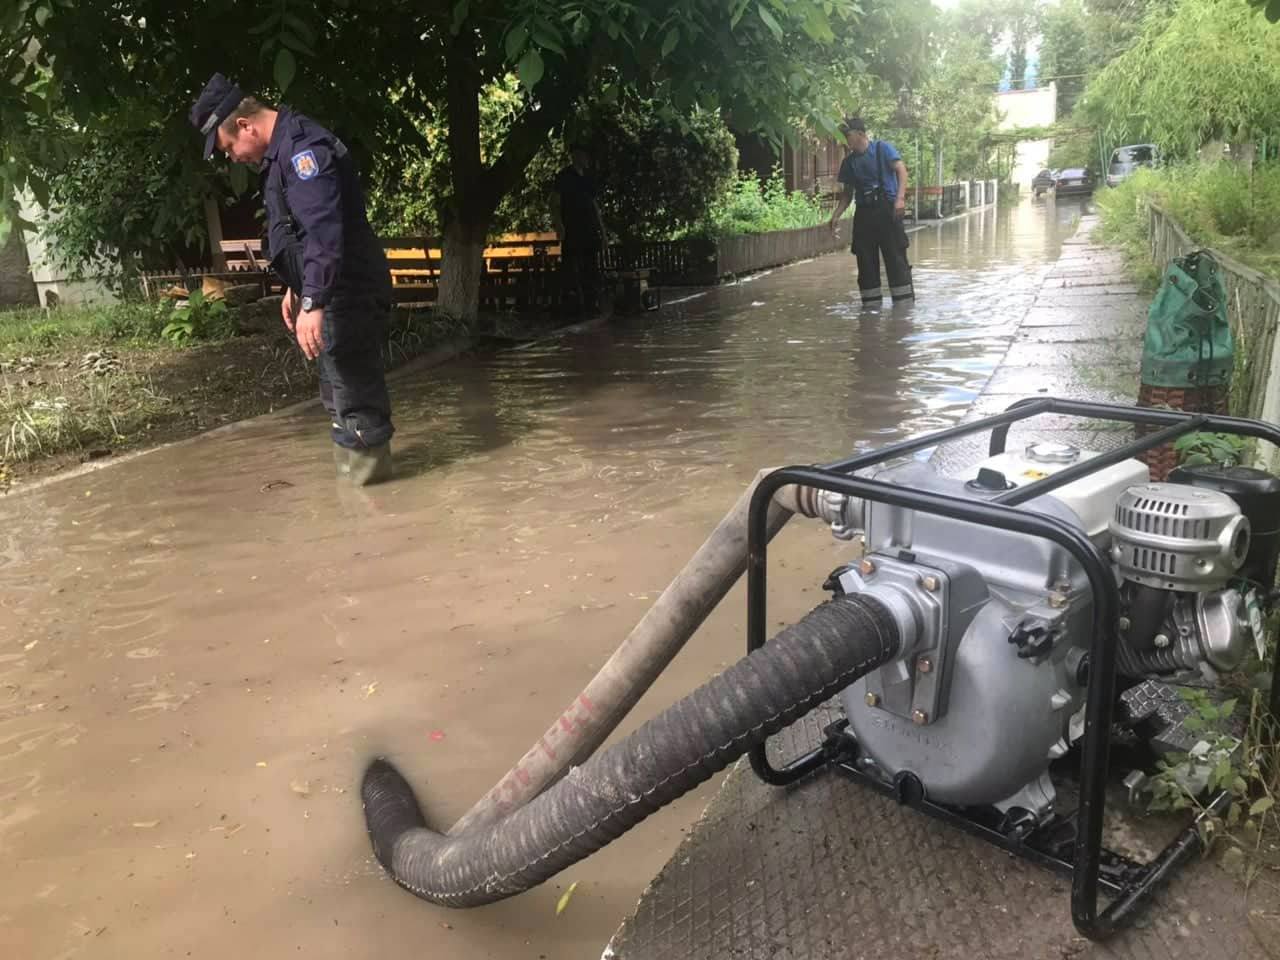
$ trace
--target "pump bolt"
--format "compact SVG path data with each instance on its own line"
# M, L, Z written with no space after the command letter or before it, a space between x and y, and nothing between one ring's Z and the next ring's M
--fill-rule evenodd
M879 706L880 702L880 696L873 692L867 692L865 696L865 702L868 707L874 708Z
M876 570L876 565L874 561L870 559L863 559L860 563L859 568L862 575L867 576L873 574Z
M1155 647L1163 649L1168 647L1170 644L1170 638L1165 633L1159 633L1154 638L1154 643Z
M919 673L929 674L933 668L932 660L928 656L923 656L918 658L916 666Z
M1131 623L1128 617L1122 617L1119 620L1118 625L1120 632L1126 632L1130 629Z
M1065 607L1068 601L1068 597L1063 593L1054 591L1048 595L1048 603L1051 608L1058 609Z
M930 575L924 576L921 582L924 589L929 592L937 592L940 587L940 582L937 576Z
M912 718L915 725L926 725L929 721L929 714L923 710L918 709L913 711Z

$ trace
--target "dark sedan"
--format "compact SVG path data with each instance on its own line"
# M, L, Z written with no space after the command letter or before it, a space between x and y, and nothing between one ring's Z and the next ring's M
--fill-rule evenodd
M1056 174L1055 194L1060 197L1067 195L1084 195L1093 194L1095 187L1095 182L1091 173L1086 168L1068 168L1060 171Z
M1038 198L1041 194L1049 191L1055 188L1056 184L1056 177L1054 172L1048 169L1044 169L1035 175L1032 181L1031 186L1034 196Z

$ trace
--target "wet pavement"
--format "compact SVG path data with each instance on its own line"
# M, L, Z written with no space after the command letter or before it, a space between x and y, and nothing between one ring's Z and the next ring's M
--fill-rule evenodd
M401 479L366 495L336 490L320 410L273 417L0 500L0 864L0 955L17 957L366 956L421 944L439 958L595 956L715 791L711 783L541 889L481 910L452 912L418 902L389 883L370 859L355 787L369 757L387 753L411 776L433 822L445 827L496 779L596 670L762 465L825 460L955 421L967 413L1035 301L1080 207L1031 202L1013 210L986 210L912 235L919 303L861 312L850 257L841 253L772 272L613 325L503 354L462 359L395 383ZM733 593L635 711L623 733L741 654L742 590ZM790 529L777 542L777 618L793 618L821 598L811 573L838 550ZM555 901L576 880L575 895L559 917Z

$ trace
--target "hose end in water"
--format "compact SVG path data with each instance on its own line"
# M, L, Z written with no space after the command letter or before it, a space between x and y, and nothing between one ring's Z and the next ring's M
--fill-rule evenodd
M426 822L412 788L403 775L387 759L379 757L372 761L366 770L361 784L361 796L367 827L375 856L384 869L394 874L392 866L396 841L409 830L426 827Z

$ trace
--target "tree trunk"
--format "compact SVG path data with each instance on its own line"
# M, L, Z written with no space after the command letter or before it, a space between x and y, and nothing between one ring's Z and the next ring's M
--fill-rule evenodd
M438 310L452 317L474 323L478 316L479 287L483 269L482 254L496 209L504 196L518 183L532 159L547 142L548 133L566 117L579 91L587 88L585 74L562 88L548 78L538 86L538 109L526 109L513 124L491 164L485 165L480 146L480 102L483 80L473 31L463 30L450 40L445 53L447 69L446 86L447 137L452 191L446 215Z
M36 286L31 271L23 230L15 222L10 230L6 241L0 245L0 306L39 306Z
M221 246L223 238L219 203L211 196L206 196L204 200L204 209L209 242L209 249L212 266L215 271L224 272L228 270L226 258Z
M467 222L461 218L453 218L445 229L437 309L444 315L471 323L477 320L480 281L483 273L483 255L489 223L487 219L482 222Z

